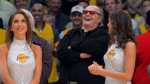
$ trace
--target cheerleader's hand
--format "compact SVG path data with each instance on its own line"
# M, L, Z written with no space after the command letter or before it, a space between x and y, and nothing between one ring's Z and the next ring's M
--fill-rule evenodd
M91 64L88 68L89 72L94 75L101 75L103 68L104 67L95 62L92 63L94 64Z

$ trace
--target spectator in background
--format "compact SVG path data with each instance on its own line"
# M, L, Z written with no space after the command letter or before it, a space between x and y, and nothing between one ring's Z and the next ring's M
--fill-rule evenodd
M137 35L141 34L140 28L139 27L135 19L131 18L133 28L135 35ZM123 9L125 5L125 0L118 0L117 6L117 10L123 10Z
M109 14L112 14L110 13L117 10L117 0L104 0L104 8L106 11L107 12L105 16L105 21L104 25L106 26L108 22L108 18ZM108 30L108 26L107 29L105 30Z
M109 14L112 12L117 10L117 2L119 1L115 0L104 0L105 9L108 13Z
M103 77L99 76L95 76L89 73L88 69L87 67L94 61L95 61L104 66L103 55L106 53L108 46L109 37L107 32L101 29L104 26L101 26L101 23L103 19L103 10L98 8L97 6L90 5L85 8L83 12L83 16L82 20L83 22L83 27L79 28L75 28L70 30L61 40L58 46L57 55L58 59L59 59L61 64L60 77L59 82L62 84L67 84L71 82L77 82L77 84L104 84L105 79Z
M66 25L66 29L59 34L60 39L62 39L65 34L71 29L77 28L81 28L82 26L82 20L83 16L82 18L83 14L82 16L84 8L81 6L77 5L73 7L72 7L70 16L71 22L70 22Z
M141 19L139 23L139 21L140 17L143 13L142 11L142 14L138 13L142 10L138 8L141 4L142 4L143 0L126 0L127 9L125 10L124 11L128 13L130 14L128 15L130 15L132 19L136 20L137 23L140 29L141 33L147 32L146 31L145 32L146 28L143 24L140 23L142 21ZM144 32L143 30L144 28Z
M50 0L42 0L42 4L44 7L44 11L45 9L46 14L50 11L50 7L49 4Z
M2 18L4 27L2 28L7 29L8 21L10 17L10 15L12 15L16 10L16 8L9 2L5 0L0 0L0 17Z
M108 24L108 17L110 13L117 10L117 0L104 0L104 6L105 12L104 10L105 15L104 16L104 24L105 28L104 26L105 29L103 29L108 31L107 22ZM100 6L104 7L101 5L100 5Z
M149 40L150 34L150 30L149 28L147 32L136 37L138 43L137 48L136 62L135 69L132 81L132 84L142 84L140 83L145 84L150 84L150 77L147 71L147 69L150 63L150 48L149 50L150 46L150 38ZM146 22L150 27L150 11L148 11L146 15Z
M42 3L44 1L48 2L47 1L49 0L30 0L28 11L29 10L31 10L33 5L36 3ZM29 0L28 0L28 1L29 1Z
M14 6L15 6L17 10L22 9L28 9L28 0L14 0Z
M134 19L139 17L139 16L143 15L143 13L141 9L140 8L141 3L142 5L143 0L124 0L126 1L127 11L130 15L132 19L133 17Z
M55 27L55 22L52 15L44 15L43 20L44 22L49 24L53 27Z
M123 1L125 0L105 0L104 2L105 6L105 10L109 13L107 14L111 14L111 12L119 10L123 10L123 5L124 7L123 3L124 5ZM134 26L132 28L134 29L134 33L137 35L141 34L141 32L137 23L134 19L131 18L132 22L132 26Z
M44 23L43 18L45 14L44 8L42 4L39 3L35 3L37 4L34 4L32 8L32 12L31 12L34 18L35 22L35 28L33 30L37 35L47 40L52 47L52 51L55 51L57 47L58 43L60 39L59 40L59 35L58 31L55 31L57 30L50 25L51 24ZM52 70L50 76L48 80L48 83L52 83L57 81L58 79L56 64L56 61L55 56L53 53L52 60L52 65L53 63L52 68Z
M45 15L43 19L44 22L50 24L53 28L54 30L58 32L58 31L55 27L55 22L52 15ZM60 67L60 63L58 59L56 58L58 57L55 57L56 61L56 64L57 68L56 66L58 75L58 77L60 72L59 71ZM54 49L51 49L53 54L56 55L55 53L56 53Z
M124 9L126 4L125 1L126 0L117 0L117 9L123 10Z
M85 8L89 5L88 1L84 0L80 0L78 3L78 5L83 6L81 7Z
M55 28L59 31L57 32L61 33L61 31L65 30L65 26L68 25L66 24L70 22L70 18L68 16L61 12L61 9L60 9L62 5L62 0L50 0L49 4L50 8L50 10L48 14L52 15L53 17L54 15L55 24ZM68 9L67 11L69 11ZM69 4L68 3L68 5L69 5Z
M136 20L138 24L140 27L141 33L146 33L148 28L150 27L146 24L145 18L147 17L145 17L147 12L150 10L150 0L143 0L142 5L142 7L141 7L143 11L143 15L141 16L139 17L141 18L136 18Z
M33 31L32 32L33 45L34 44L39 45L41 47L42 51L42 72L40 80L40 84L47 84L48 83L48 79L52 69L52 55L50 51L52 50L50 49L51 47L48 42L48 41L40 37ZM28 17L30 21L32 30L33 30L34 29L35 21L31 13L25 9L20 9L23 10L25 12Z

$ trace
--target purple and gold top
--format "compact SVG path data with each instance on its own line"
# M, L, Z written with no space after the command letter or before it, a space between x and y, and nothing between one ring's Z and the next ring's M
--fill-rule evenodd
M117 72L124 72L125 70L125 57L123 51L123 49L121 48L117 48L117 43L113 44L112 44L110 48L109 48L107 52L104 56L104 58L105 66L106 70ZM130 84L130 81L128 82L112 78L107 76L105 80L105 84Z
M31 80L32 82L35 66L36 66L35 57L29 45L27 44L26 39L22 40L18 40L14 38L12 44L11 44L7 59L8 68L10 73L11 78L17 83L15 84L30 84Z

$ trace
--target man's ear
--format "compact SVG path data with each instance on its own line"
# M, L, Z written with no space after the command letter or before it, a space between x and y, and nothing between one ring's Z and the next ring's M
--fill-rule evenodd
M44 9L43 12L44 10L44 15L46 15L46 9L44 7Z
M102 22L102 18L103 19L100 15L99 18L99 19L98 23Z

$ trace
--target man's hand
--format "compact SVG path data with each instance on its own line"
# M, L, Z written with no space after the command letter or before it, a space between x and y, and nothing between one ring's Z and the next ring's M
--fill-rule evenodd
M86 58L90 58L92 56L90 54L82 53L80 54L80 58L84 58L82 59Z

